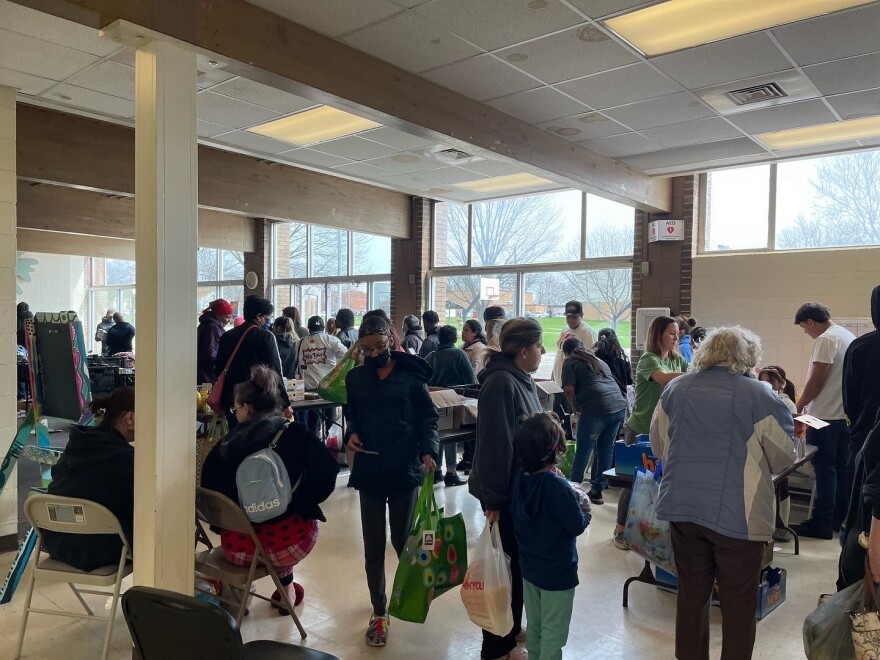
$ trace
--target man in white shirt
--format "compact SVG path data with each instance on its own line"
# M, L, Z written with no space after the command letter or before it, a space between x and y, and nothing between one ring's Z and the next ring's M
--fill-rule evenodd
M592 349L598 340L598 335L592 328L583 321L583 308L580 301L568 301L565 307L565 313L567 328L563 330L557 343L557 349L552 374L552 380L562 387L562 366L565 358L561 347L566 339L573 337L581 341L586 349Z
M323 378L330 373L347 351L344 345L337 337L328 335L324 331L324 323L320 316L314 316L308 319L307 326L309 335L299 341L297 349L297 363L304 382L305 390L315 390ZM307 411L307 425L319 438L323 438L322 429L322 417L319 411Z
M831 321L829 310L823 304L812 302L803 304L796 312L795 321L814 342L807 382L797 402L797 413L805 412L827 423L826 427L819 429L807 427L807 444L816 445L817 451L812 458L816 482L815 496L811 518L792 528L801 536L831 540L833 531L839 529L845 517L851 484L846 483L846 468L849 448L847 427L843 405L842 386L844 359L848 346L855 338L852 333Z

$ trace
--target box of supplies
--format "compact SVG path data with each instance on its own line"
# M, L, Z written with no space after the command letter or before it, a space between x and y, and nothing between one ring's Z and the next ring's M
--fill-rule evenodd
M786 600L786 570L782 568L776 568L768 567L762 573L759 588L759 594L758 603L756 611L756 619L761 620Z
M554 395L561 395L565 390L552 380L539 379L535 379L539 401L545 411L553 411Z
M478 404L478 400L471 398L465 398L462 403L463 409L463 416L461 426L473 426L477 424Z
M620 440L615 442L614 449L615 473L621 475L633 475L637 467L644 467L645 469L653 471L656 463L656 459L653 454L650 444L647 440L637 442L636 444L627 446L624 441ZM643 437L647 438L647 436L638 436Z
M456 430L461 427L464 416L464 411L463 398L453 390L449 389L433 387L428 387L431 399L437 409L439 417L437 427L438 431L449 430Z

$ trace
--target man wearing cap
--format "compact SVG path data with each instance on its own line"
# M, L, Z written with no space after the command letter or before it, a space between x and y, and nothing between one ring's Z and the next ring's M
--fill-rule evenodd
M587 349L592 349L598 340L597 333L587 324L583 320L583 308L581 302L572 300L565 304L565 313L567 328L563 330L557 343L557 350L552 373L552 380L562 386L562 368L565 357L561 347L566 339L573 338L580 340Z
M225 332L225 328L230 322L234 314L231 304L223 298L210 302L208 306L200 316L197 331L197 384L210 383L215 382L215 370L216 358L221 338Z
M321 317L314 316L308 319L307 326L309 335L299 341L297 352L297 360L306 390L316 390L321 380L336 366L338 360L343 358L347 351L344 345L337 337L328 335L324 332L325 326ZM323 438L321 431L321 415L316 411L309 411L307 425L319 438Z
M425 334L425 338L418 353L420 357L425 358L437 349L439 345L438 331L439 325L439 315L434 311L430 310L424 312L422 316L423 326Z

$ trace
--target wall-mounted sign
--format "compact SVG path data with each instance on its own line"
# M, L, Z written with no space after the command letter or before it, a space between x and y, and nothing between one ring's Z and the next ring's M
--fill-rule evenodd
M666 241L679 241L684 239L684 226L682 220L660 220L649 223L649 242Z

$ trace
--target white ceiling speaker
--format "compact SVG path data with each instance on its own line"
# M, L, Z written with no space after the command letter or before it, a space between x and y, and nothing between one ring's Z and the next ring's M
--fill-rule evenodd
M244 281L245 285L248 289L252 290L257 288L259 282L259 278L257 274L253 271L249 271L245 276Z

